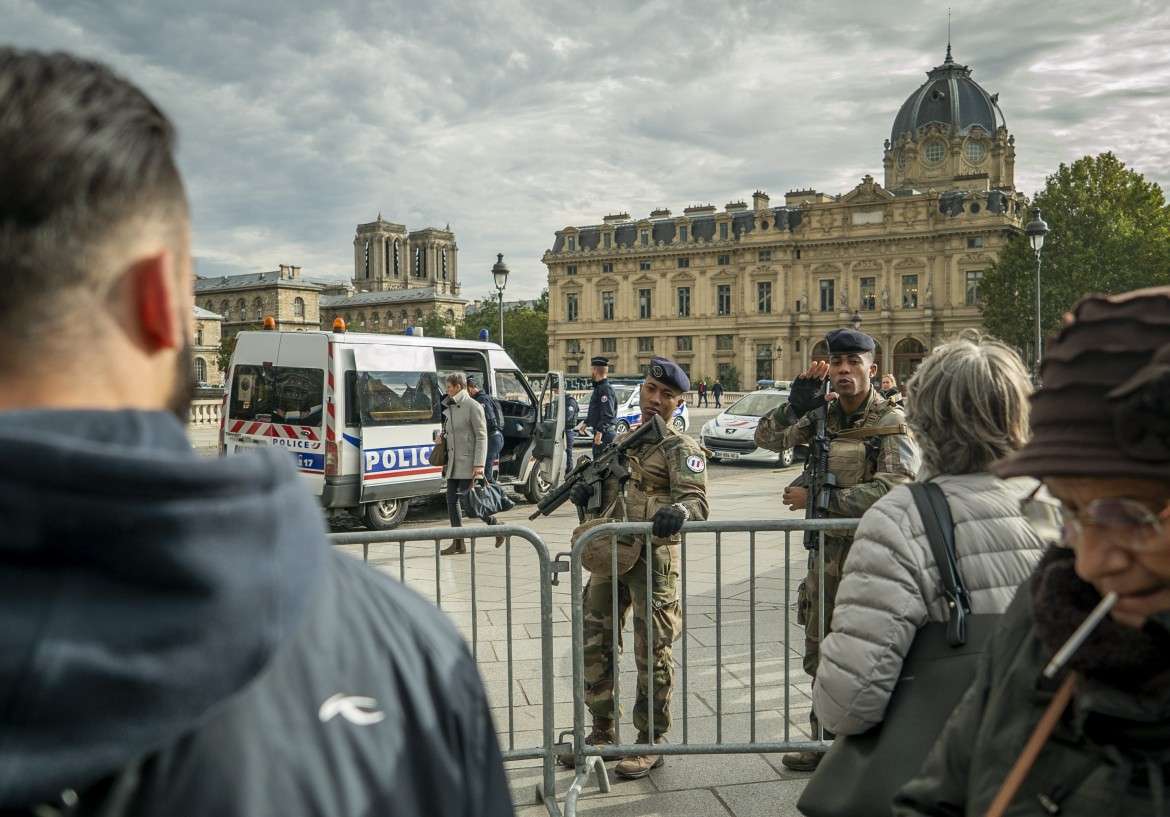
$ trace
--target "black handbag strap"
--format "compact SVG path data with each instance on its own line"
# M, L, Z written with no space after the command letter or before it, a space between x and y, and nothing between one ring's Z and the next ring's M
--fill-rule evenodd
M958 569L953 536L954 528L952 519L944 493L936 483L909 483L909 488L919 510L930 545L942 579L949 616L947 633L948 641L952 646L959 646L966 643L966 616L971 613L970 598Z

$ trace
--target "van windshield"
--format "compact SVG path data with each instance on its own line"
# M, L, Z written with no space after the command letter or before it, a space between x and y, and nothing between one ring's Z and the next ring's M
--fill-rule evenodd
M360 372L357 379L357 396L362 424L371 426L439 423L441 415L441 400L446 390L441 387L438 376L433 372L401 371Z
M317 426L321 426L323 414L324 371L320 369L272 366L237 365L235 369L229 403L229 418L239 420Z

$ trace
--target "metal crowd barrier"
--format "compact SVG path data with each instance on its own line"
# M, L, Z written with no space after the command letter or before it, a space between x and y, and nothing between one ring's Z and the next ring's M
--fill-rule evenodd
M584 699L583 574L581 552L594 539L608 540L615 566L617 536L641 538L644 548L651 546L649 522L602 524L586 532L573 547L570 560L570 592L572 607L573 724L572 735L576 774L564 800L565 817L576 815L578 798L592 771L602 793L610 790L604 760L643 755L730 754L824 750L830 745L816 735L807 740L792 737L792 656L788 635L795 634L795 616L791 615L796 585L805 575L804 569L792 582L793 533L798 534L796 545L803 556L803 532L812 530L820 533L856 529L858 520L727 521L686 523L680 548L679 595L682 605L681 659L676 656L674 678L679 695L672 700L672 741L680 731L682 741L654 745L653 718L649 718L649 745L623 740L619 707L615 712L616 733L614 746L595 747L584 744L587 712ZM735 613L747 613L747 641L726 649L725 638L725 575L729 537L733 552L747 551L746 588L740 588ZM761 534L783 535L783 552L778 564L783 580L777 588L771 580L763 590L757 570ZM615 705L621 706L621 675L632 677L631 661L621 662L621 620L618 614L616 577L614 581L611 642ZM713 600L705 602L688 591L691 560L712 559ZM713 654L705 649L692 661L692 616L710 620L714 630ZM761 611L769 609L782 624L780 637L770 636L766 643L757 638ZM771 704L782 702L779 730L773 722L760 728L761 697ZM691 716L692 694L714 712L693 720L714 721L699 735ZM782 675L772 683L760 684L759 661L774 667L777 647ZM729 712L724 696L742 695L746 684L746 711ZM646 587L652 587L652 568L649 558L633 568L646 570ZM653 672L647 672L646 701L654 701ZM647 638L646 667L653 667L653 638ZM647 592L645 621L653 621L652 594ZM817 549L819 570L824 573L824 547ZM713 657L714 679L704 677L711 666L706 659ZM739 722L746 713L747 723L728 724L730 714ZM725 690L728 678L735 678L734 691ZM802 664L796 661L797 672L804 678ZM803 655L803 634L796 654ZM818 625L823 638L825 621Z
M563 815L573 817L591 771L601 792L611 789L603 761L648 754L707 755L823 750L830 745L818 736L793 736L793 684L808 683L801 664L805 639L792 611L797 583L805 576L803 532L847 531L856 528L858 520L818 520L687 522L680 547L679 596L682 602L681 648L676 650L670 743L655 745L625 741L619 714L615 746L597 747L585 745L587 711L584 696L583 590L586 576L579 557L592 540L634 536L649 544L650 523L612 523L589 529L571 549L552 558L541 536L520 525L451 527L330 534L333 546L361 546L363 559L405 582L448 612L466 634L490 692L499 688L495 670L499 630L491 615L501 609L480 598L481 580L503 593L500 603L505 614L507 731L501 737L504 760L540 759L541 779L534 792L551 817L562 817L555 789L557 754L574 752L576 773L564 799ZM540 727L525 733L517 727L517 629L536 623L518 620L516 599L535 592L539 595ZM572 729L556 734L554 693L553 588L562 572L570 575L567 591L571 608ZM614 614L614 699L621 702L622 678L636 678L632 651L622 659L620 619ZM513 577L513 561L524 557L525 548L513 549L516 539L529 543L535 555L534 580L518 586ZM442 557L438 550L454 537L464 538L469 553ZM470 578L462 585L451 569L466 559ZM507 537L500 551L491 546L498 535ZM652 639L648 639L647 666L652 666ZM643 561L647 582L652 585L651 566ZM713 577L707 588L694 573ZM807 706L802 705L802 724L807 732ZM652 622L653 612L648 596L645 616ZM652 672L646 698L654 700ZM523 735L535 732L539 736L525 745ZM521 631L526 645L533 637ZM799 570L791 567L799 554Z
M556 581L547 547L539 535L519 525L443 527L375 532L367 531L331 534L328 538L334 546L361 545L363 560L389 572L396 560L398 580L431 599L469 633L470 648L483 676L486 662L480 662L481 634L497 632L494 624L482 625L481 615L494 611L480 603L479 588L482 579L492 582L500 580L499 555L503 557L507 701L507 733L501 739L504 760L540 759L543 772L535 792L538 802L543 802L550 817L561 817L556 801L555 776L555 757L570 747L554 744L552 585ZM516 633L513 573L514 541L527 542L536 554L538 573L524 589L538 586L540 642L540 714L539 743L517 746L517 712ZM470 576L466 591L451 578L448 560L468 560ZM445 542L457 537L463 538L468 553L443 557L439 551ZM388 553L374 546L397 543L396 553ZM498 550L493 547L496 536L507 537L503 547ZM432 572L423 565L433 565L433 584L428 588L427 576ZM481 640L492 643L499 639L487 637ZM485 677L485 687L494 688ZM487 650L494 650L494 644L487 644Z

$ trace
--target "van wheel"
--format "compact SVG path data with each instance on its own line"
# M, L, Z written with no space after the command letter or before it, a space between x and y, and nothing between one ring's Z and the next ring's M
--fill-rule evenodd
M367 528L377 531L390 530L399 526L406 516L409 503L409 499L403 499L384 500L366 504L362 506L362 518Z
M615 425L615 429L618 434L624 433L630 431L630 426L628 422L624 420L619 420Z
M542 468L542 461L537 461L532 467L527 481L524 487L523 492L524 496L532 503L537 503L541 501L549 494L553 487L547 480L544 475Z
M681 416L677 416L672 419L672 424L675 429L681 432L685 432L685 422Z
M787 467L792 465L795 459L795 454L794 449L790 448L783 451L779 454L778 461L781 467Z

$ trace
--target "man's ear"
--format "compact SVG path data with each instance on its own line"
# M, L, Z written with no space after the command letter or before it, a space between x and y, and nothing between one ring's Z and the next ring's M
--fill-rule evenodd
M871 379L875 377L877 373L878 369L876 363L871 363L869 369L869 376Z
M131 288L131 296L135 315L138 319L141 335L151 353L162 349L182 349L187 324L176 312L182 302L176 290L174 255L170 250L161 250L154 254L138 260L131 267L127 275Z

